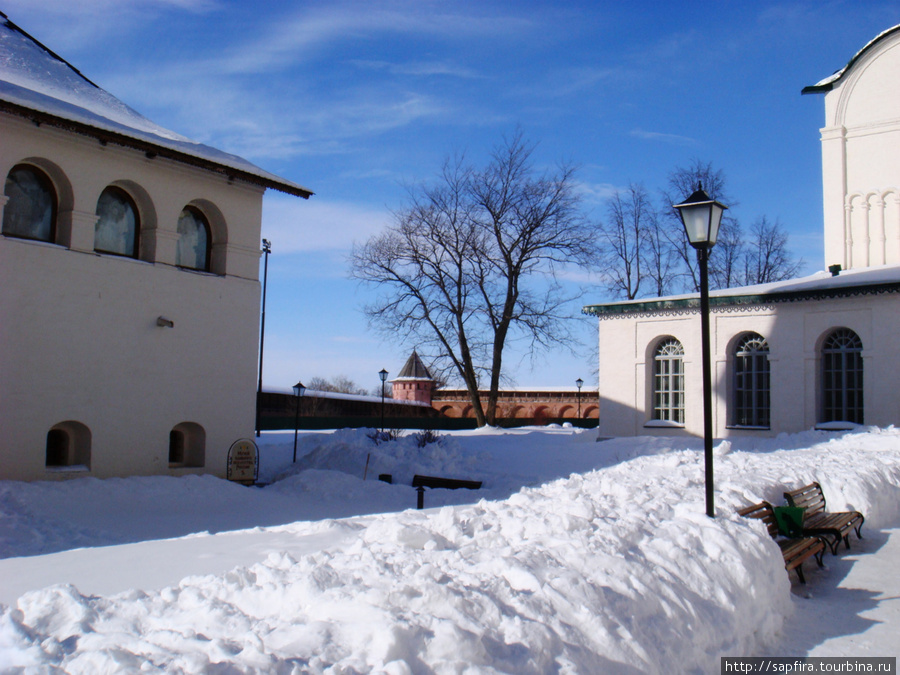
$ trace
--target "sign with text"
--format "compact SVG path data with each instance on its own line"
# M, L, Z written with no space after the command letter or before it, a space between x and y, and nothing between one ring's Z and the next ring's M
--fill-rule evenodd
M249 439L240 439L232 444L228 452L227 465L227 480L249 485L256 483L258 476L259 453L255 442Z

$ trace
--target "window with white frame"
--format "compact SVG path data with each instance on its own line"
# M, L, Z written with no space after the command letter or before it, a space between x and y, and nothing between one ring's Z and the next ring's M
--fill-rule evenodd
M840 328L831 332L824 341L821 354L822 370L822 422L847 422L862 424L864 417L862 341L855 332L847 328Z
M732 418L734 426L743 426L768 428L770 424L770 378L769 349L766 339L755 333L747 333L737 342L733 357L734 385L733 413Z
M683 424L685 419L684 406L684 348L676 338L667 338L660 342L654 353L653 378L653 419Z
M8 199L3 211L2 234L10 236L48 242L55 242L56 232L57 197L51 181L42 171L30 165L22 164L14 167L7 176L5 184L5 194Z

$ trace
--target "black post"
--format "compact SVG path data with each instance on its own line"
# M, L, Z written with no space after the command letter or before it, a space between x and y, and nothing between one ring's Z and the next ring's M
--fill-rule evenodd
M384 410L385 402L385 382L386 381L382 380L381 387L381 432L384 436L385 418L385 408Z
M295 429L293 451L293 463L296 463L298 430L300 405L301 396L299 394L295 396L296 400L295 413Z
M256 436L260 438L261 432L261 401L263 370L263 360L266 308L267 276L267 270L268 256L271 251L271 244L268 240L264 239L262 241L264 256L264 270L261 317L261 327L259 357L259 365L258 386L256 404Z
M703 397L704 431L705 482L706 492L706 514L711 518L715 517L714 495L713 460L712 388L710 336L709 317L708 260L709 248L697 248L697 254L700 277L700 300L701 322Z

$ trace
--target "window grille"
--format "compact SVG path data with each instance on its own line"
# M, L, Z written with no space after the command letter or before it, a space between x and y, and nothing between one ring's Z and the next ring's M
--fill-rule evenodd
M741 338L736 347L734 355L734 410L733 423L738 426L770 427L770 366L768 358L769 348L766 339L754 332Z
M684 352L682 345L677 339L669 338L660 343L655 352L654 358L653 409L653 418L657 420L669 421L684 424L684 366L683 362Z
M862 342L857 334L850 329L843 328L833 331L826 339L822 348L822 386L823 422L841 421L862 424L864 419Z

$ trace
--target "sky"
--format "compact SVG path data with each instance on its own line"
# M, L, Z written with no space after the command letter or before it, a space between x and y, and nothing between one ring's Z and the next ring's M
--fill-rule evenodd
M462 152L478 166L491 150L519 130L534 145L534 166L541 171L564 161L575 165L586 216L598 221L612 192L640 182L655 195L671 170L700 159L726 174L732 214L746 227L763 215L782 224L807 274L822 269L822 201L819 129L825 121L822 96L801 96L799 91L838 70L875 35L900 22L900 1L666 2L594 2L270 1L259 3L218 0L3 0L0 7L12 20L105 89L153 121L190 138L236 154L316 193L309 201L270 191L264 197L262 235L272 243L267 276L264 387L287 388L299 380L344 375L372 391L379 386L378 371L398 372L415 345L387 339L370 328L361 309L374 292L348 277L351 247L382 231L408 200L408 187L433 180L446 156ZM595 320L578 316L581 306L610 300L600 283L602 270L580 269L566 273L579 345L531 356L514 344L504 358L510 387L569 386L580 376L588 387L597 385Z

